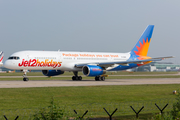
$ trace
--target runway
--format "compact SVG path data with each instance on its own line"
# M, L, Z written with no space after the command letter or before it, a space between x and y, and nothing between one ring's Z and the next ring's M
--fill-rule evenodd
M152 84L180 84L180 78L156 78L154 79L107 79L104 81L85 80L80 81L64 80L60 80L44 81L46 80L38 81L40 80L34 81L30 81L26 82L22 81L0 81L0 88L21 88L38 87L56 87L73 86L94 86L111 85L135 85Z

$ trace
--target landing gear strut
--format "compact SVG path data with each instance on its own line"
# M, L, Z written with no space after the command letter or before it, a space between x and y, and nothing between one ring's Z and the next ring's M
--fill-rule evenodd
M29 81L29 78L27 76L27 70L23 70L24 74L23 77L23 81Z
M95 79L95 81L105 81L105 77L103 76L96 76Z
M72 78L73 81L81 81L82 79L82 77L80 76L78 76L78 72L76 71L72 72L74 73L74 76Z

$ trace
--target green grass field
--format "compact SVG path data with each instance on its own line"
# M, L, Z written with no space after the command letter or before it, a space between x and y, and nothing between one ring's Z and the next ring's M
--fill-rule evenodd
M134 113L129 106L131 105L135 107L138 111L142 106L146 106L143 114L151 112L158 112L158 111L154 104L157 103L159 104L161 108L167 103L171 105L165 110L168 111L171 109L175 96L172 94L173 90L178 90L180 87L179 83L174 85L142 85L120 86L100 86L78 87L61 87L39 88L18 88L4 89L0 89L0 97L1 105L0 110L5 109L5 110L10 109L17 109L21 111L23 109L29 109L33 110L37 108L47 107L50 103L52 96L55 100L55 103L59 106L67 106L67 109L71 111L70 115L75 115L73 113L73 109L79 110L82 115L84 111L90 109L91 111L94 106L96 112L100 112L103 114L97 113L89 113L90 117L96 117L94 116L104 117L107 115L102 108L105 107L111 112L117 108L119 108L119 112L115 116L129 115L133 115ZM152 109L149 112L148 109Z
M75 117L73 110L76 109L79 114L83 114L87 110L89 110L87 117L107 117L107 114L104 112L103 107L107 108L107 109L111 114L115 108L118 108L117 114L116 112L113 117L117 119L128 119L134 117L135 113L130 109L131 104L137 111L143 106L146 107L142 111L140 117L143 119L147 119L147 116L151 116L150 112L151 113L159 113L158 109L154 105L156 102L162 109L167 103L169 104L165 111L166 112L172 110L172 105L175 100L176 95L172 94L174 90L179 90L180 86L179 84L163 85L137 85L115 86L97 86L75 87L57 87L35 88L0 88L0 115L3 115L5 114L11 116L11 119L15 118L16 115L25 116L24 118L20 118L17 120L27 119L27 116L34 114L35 111L41 108L49 106L49 104L52 98L53 97L57 105L65 109L67 116L71 116ZM114 75L131 75L129 76L111 76L106 79L130 79L137 78L135 79L148 78L179 78L179 75L176 76L177 72L168 72L166 77L164 72L160 73L137 73L119 72L117 73L109 73L109 75L113 74ZM65 75L69 77L54 77L50 78L46 77L30 77L30 80L69 80L73 74L67 72ZM23 73L1 73L0 76L21 76ZM42 76L42 73L28 73L29 76ZM0 78L0 80L12 80L12 78ZM20 78L13 78L13 80L23 80ZM83 77L85 79L93 79L95 78ZM146 76L138 76L139 75L148 75ZM3 116L0 116L1 120ZM132 76L136 74L137 76Z
M80 104L100 103L98 104L104 103L102 104L111 103L116 103L134 101L144 101L158 99L163 99L172 98L175 96L171 93L176 89L176 90L180 88L180 85L176 84L178 85L143 85L121 86L99 86L77 87L58 87L36 88L7 88L5 89L1 88L0 91L0 99L2 104L1 105L1 109L22 108L35 108L47 106L52 96L59 104L65 105L63 104L69 105L81 103Z

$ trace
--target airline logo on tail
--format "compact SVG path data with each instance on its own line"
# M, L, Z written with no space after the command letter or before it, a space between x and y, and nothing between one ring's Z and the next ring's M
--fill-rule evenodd
M4 54L1 50L0 55L0 62L4 61L3 60Z
M140 38L134 47L131 51L131 55L133 55L137 56L137 59L141 60L145 59L149 59L150 57L147 56L148 51L151 40L151 38L153 31L154 25L149 25L145 30Z
M150 44L151 39L149 41L148 38L146 40L143 39L142 43L139 41L139 46L136 46L137 49L137 51L134 51L134 52L137 55L147 56L147 52L148 52L149 44ZM140 46L140 47L139 46Z
M3 61L4 54L1 50L0 55L0 67L3 66L2 60Z

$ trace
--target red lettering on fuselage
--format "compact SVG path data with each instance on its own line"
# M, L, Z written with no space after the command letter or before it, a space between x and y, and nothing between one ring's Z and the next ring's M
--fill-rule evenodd
M58 62L51 60L49 62L49 59L44 60L46 61L40 61L39 59L35 60L37 59L32 59L28 60L22 59L22 62L17 64L19 65L17 66L22 67L54 67L52 68L60 67L62 62Z
M19 63L18 66L20 67L24 65L24 59L22 59L22 63Z

